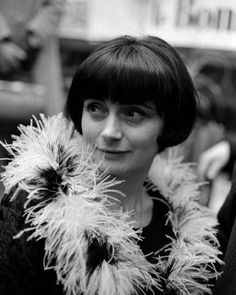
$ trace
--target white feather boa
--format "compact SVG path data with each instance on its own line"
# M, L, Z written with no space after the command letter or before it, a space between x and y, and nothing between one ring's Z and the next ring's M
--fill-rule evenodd
M137 244L141 231L135 230L132 223L128 221L129 213L121 211L117 212L109 210L109 204L112 200L109 194L114 191L113 187L117 184L117 180L110 180L105 174L99 175L98 165L93 162L93 154L83 141L82 137L74 131L73 124L69 122L61 114L47 119L42 115L40 120L34 119L36 126L32 123L28 126L19 126L20 136L15 136L12 145L3 144L13 158L6 167L2 177L7 194L15 187L18 187L12 198L16 198L21 189L29 193L25 206L26 227L25 231L30 231L29 239L45 239L45 257L44 262L45 270L50 268L56 271L58 282L62 283L66 294L71 295L85 294L90 295L123 295L138 294L140 290L145 291L154 287L162 291L163 279L167 290L175 290L176 294L187 295L191 294L200 295L207 293L211 294L207 281L219 275L213 266L216 262L220 263L217 239L215 235L216 218L213 213L198 204L199 186L189 165L181 163L181 159L170 157L163 160L159 155L155 158L149 174L150 181L149 186L160 191L170 205L168 218L172 225L175 236L172 240L169 247L170 253L167 258L159 255L155 264L149 263ZM17 237L21 236L24 232L20 232ZM165 276L167 269L169 276ZM93 252L100 250L99 254Z

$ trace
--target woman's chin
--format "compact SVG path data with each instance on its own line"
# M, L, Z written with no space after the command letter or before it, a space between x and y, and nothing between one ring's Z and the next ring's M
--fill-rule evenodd
M95 153L95 161L98 165L101 172L106 172L116 177L122 178L125 177L127 168L127 161L124 161L123 157L121 160L121 158L109 155L105 155L104 153L97 152L99 153Z

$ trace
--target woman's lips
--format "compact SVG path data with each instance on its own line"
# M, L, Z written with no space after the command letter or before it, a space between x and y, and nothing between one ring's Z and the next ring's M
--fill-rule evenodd
M104 153L109 154L124 154L129 152L129 150L123 150L109 149L97 148L98 150Z

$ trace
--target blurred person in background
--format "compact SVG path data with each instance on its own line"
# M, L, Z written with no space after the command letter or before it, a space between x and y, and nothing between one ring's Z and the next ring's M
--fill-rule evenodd
M235 119L236 109L233 102L224 99L233 95L231 80L232 71L229 60L219 53L212 56L212 54L205 55L198 51L191 51L193 52L182 54L187 65L193 80L199 96L198 120L192 133L186 142L182 144L184 161L189 162L197 163L196 168L200 180L207 183L201 187L202 192L200 202L205 205L210 207L216 212L219 208L220 204L219 200L223 201L228 193L230 186L230 177L232 174L233 166L232 164L234 160L236 152L233 147L236 145L235 126L236 126ZM212 73L219 71L219 75L209 74L208 65L215 65L211 67Z
M213 193L209 200L209 205L215 207L217 213L220 208L229 192L233 173L233 169L236 158L236 134L234 124L233 127L230 131L229 128L225 127L221 137L201 152L196 160L197 164L197 173L200 181L208 181L211 186L216 187L215 194ZM226 104L220 106L221 110L225 117L230 118L235 116L236 111L236 107L233 103Z
M46 113L51 114L55 114L62 110L64 104L63 83L61 70L58 40L58 30L59 24L64 8L64 0L0 0L0 79L13 81L17 80L41 85L45 86L47 99Z

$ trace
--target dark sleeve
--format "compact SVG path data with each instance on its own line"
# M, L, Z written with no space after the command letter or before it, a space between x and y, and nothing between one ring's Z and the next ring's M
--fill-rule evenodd
M31 241L27 241L27 234L23 234L20 238L14 239L15 235L25 228L25 224L23 215L24 209L23 205L27 196L22 192L15 201L10 202L10 196L4 196L0 209L0 295L10 295L49 294L61 294L56 292L56 279L54 271L44 271L43 267L44 245L44 241L41 240L37 242L33 240Z
M222 295L222 289L224 295L229 295L236 294L236 222L234 222L232 228L231 233L227 246L224 259L224 263L225 263L222 269L222 274L219 278L216 283L216 286L213 294L216 295Z
M233 176L232 186L230 192L225 201L218 214L218 217L221 230L220 242L222 246L224 253L224 261L225 265L223 266L222 271L223 272L221 276L217 281L215 290L213 294L216 295L222 295L222 289L224 294L225 295L229 295L236 294L236 224L235 220L236 210L236 167L235 165Z
M225 201L219 211L218 216L221 232L221 238L223 247L223 251L225 251L228 242L230 238L231 234L234 224L236 213L236 165L235 165L233 173L232 183L230 191Z

